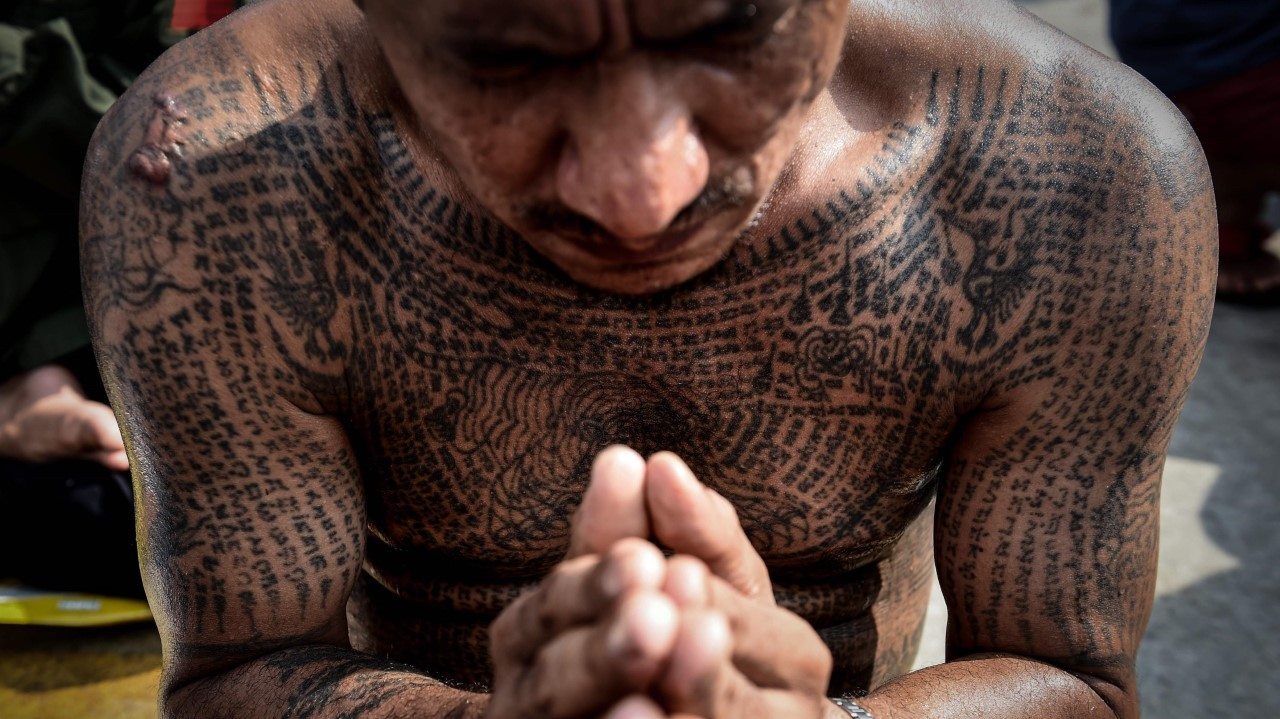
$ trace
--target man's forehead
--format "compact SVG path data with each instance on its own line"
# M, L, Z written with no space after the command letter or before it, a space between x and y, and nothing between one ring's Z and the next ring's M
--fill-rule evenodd
M449 35L485 35L532 43L571 44L580 48L597 47L608 38L620 35L642 39L658 39L678 37L727 17L754 14L758 5L791 5L795 0L438 0L433 3L435 19Z

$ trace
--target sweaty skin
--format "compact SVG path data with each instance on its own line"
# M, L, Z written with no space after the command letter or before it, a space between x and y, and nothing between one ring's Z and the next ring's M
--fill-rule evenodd
M143 571L167 653L160 702L166 716L479 716L492 678L486 629L500 611L564 559L593 458L611 443L679 454L702 482L729 500L770 574L777 602L812 623L833 653L831 692L864 692L877 717L1137 717L1135 657L1153 597L1159 478L1166 446L1209 329L1215 259L1213 200L1200 150L1175 111L1135 75L1082 49L1004 3L853 3L834 79L809 83L797 125L718 129L796 141L739 172L714 152L653 170L682 179L644 211L620 214L607 177L475 144L460 147L468 123L533 121L502 114L495 85L480 94L495 106L435 119L454 136L424 130L411 108L431 101L400 90L361 13L343 1L266 0L179 45L148 71L98 128L85 175L82 236L86 299L105 381L122 424L138 491ZM688 256L615 273L613 261L513 227L548 215L468 188L497 172L513 187L536 175L565 183L576 210L639 245L704 174L744 233L703 233ZM950 610L948 664L911 675L934 557ZM690 96L732 104L734 84ZM751 123L757 109L715 121Z

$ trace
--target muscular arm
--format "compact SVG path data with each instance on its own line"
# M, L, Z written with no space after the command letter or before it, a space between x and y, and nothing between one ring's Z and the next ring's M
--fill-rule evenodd
M164 57L102 123L91 148L83 196L82 241L87 306L103 375L123 428L135 478L142 571L165 649L160 708L164 716L326 717L471 716L483 698L447 687L409 668L356 652L349 648L344 607L363 560L366 506L354 455L332 408L341 404L344 346L332 296L325 296L328 265L306 202L296 196L300 168L285 155L265 156L270 130L297 106L290 101L304 78L262 78L240 66L242 54L216 33L204 33Z
M1198 145L1164 102L1152 100L1138 108L1095 106L1074 116L1046 104L1037 119L1006 131L1007 148L1035 148L1040 160L1000 184L1008 190L1033 180L1038 193L1011 214L1018 236L975 237L974 263L988 255L988 265L967 272L993 291L985 297L972 293L976 328L987 313L990 345L1017 348L988 366L990 378L950 452L939 491L935 535L937 568L949 610L948 663L904 676L872 693L864 702L877 718L1139 716L1134 662L1153 600L1157 553L1159 485L1167 444L1201 355L1210 317L1215 256L1213 202ZM1016 283L1002 284L1001 273L1022 263L1033 274L1039 262L1054 270L1041 276L1046 300L1033 309L1017 306ZM967 192L1001 201L999 174L971 172L960 179L957 197ZM1019 243L997 259L983 243L998 247L1012 237ZM963 349L978 343L962 331L952 339ZM1139 104L1148 97L1144 88L1134 87ZM961 211L947 219L963 228Z

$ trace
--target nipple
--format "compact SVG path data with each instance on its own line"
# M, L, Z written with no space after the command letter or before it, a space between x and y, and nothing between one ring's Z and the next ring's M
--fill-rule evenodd
M154 185L162 185L167 182L172 169L171 157L180 155L182 146L186 142L180 131L189 117L172 96L162 92L153 97L154 108L142 142L129 158L127 165L133 175Z

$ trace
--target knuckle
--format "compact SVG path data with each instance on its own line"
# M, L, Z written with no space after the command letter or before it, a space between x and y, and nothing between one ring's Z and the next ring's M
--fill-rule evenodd
M489 625L488 632L492 652L496 655L504 653L511 640L511 629L510 608L503 612Z
M541 625L539 619L545 604L546 586L545 584L525 595L511 608L509 621L512 625L513 633L525 631L532 627Z
M524 623L522 619L534 597L531 593L526 593L515 600L510 604L493 620L488 629L489 637L493 653L505 655L518 640Z
M805 642L805 648L795 660L794 666L797 671L794 675L798 680L797 685L802 686L811 686L824 690L833 669L834 661L830 648L815 635L810 640Z
M540 601L532 602L527 613L529 625L536 627L539 633L545 636L554 632L557 627L557 612L549 603Z
M576 550L580 550L587 544L584 540L584 533L587 528L583 526L589 519L585 504L578 507L573 514L570 521L571 544L570 551Z
M548 681L545 663L538 661L522 677L521 684L522 716L539 717L546 717L552 714L554 699L551 689L557 683Z
M831 673L833 668L833 656L829 648L823 643L819 641L810 659L812 675L822 677L824 683Z
M711 491L712 500L716 505L726 520L732 520L735 524L740 524L740 516L736 507L732 502L718 492Z
M82 440L84 433L84 424L81 417L65 414L58 417L55 427L56 427L57 436L62 443L69 444L77 443Z
M541 587L561 582L581 571L584 567L599 562L599 557L593 554L585 554L560 563L554 567L542 582Z
M606 558L609 561L625 561L632 557L647 553L658 552L657 548L647 540L636 537L627 537L617 540L608 550Z
M705 690L719 705L723 712L727 715L738 715L748 704L749 697L746 686L740 682L729 681L721 673L704 680Z

